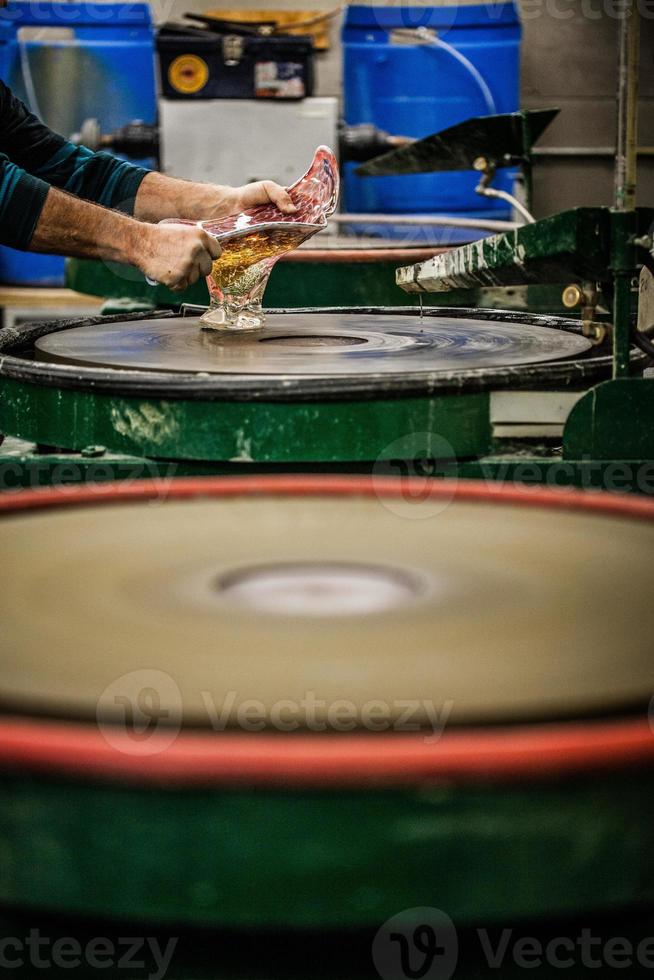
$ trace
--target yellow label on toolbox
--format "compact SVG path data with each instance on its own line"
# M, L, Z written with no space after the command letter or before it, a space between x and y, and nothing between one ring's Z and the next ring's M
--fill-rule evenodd
M207 63L197 55L185 54L177 57L173 60L168 69L168 81L175 90L185 94L191 94L200 91L207 83L209 76L209 69Z

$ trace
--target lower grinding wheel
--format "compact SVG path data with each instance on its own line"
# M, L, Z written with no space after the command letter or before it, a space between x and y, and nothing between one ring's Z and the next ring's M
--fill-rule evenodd
M115 680L125 676L123 696L136 697L140 667L155 667L169 680L158 694L161 710L180 723L208 727L207 701L220 706L225 727L236 725L239 705L250 698L262 703L265 725L272 724L274 707L287 700L298 705L313 691L316 722L331 728L328 706L346 697L357 720L369 702L387 703L391 722L400 717L406 699L451 706L449 723L492 722L565 717L646 704L654 687L648 595L632 583L649 581L654 565L654 524L578 511L519 508L491 496L485 506L441 484L421 506L381 493L376 479L360 494L309 493L295 496L249 493L185 500L169 495L159 507L136 501L72 508L17 515L0 525L0 548L9 574L0 591L0 619L6 632L1 657L0 704L59 715L94 718L99 704L108 721L120 715ZM413 720L429 726L429 714L418 705Z
M25 493L1 499L0 535L7 572L3 586L3 699L22 713L0 720L2 852L14 871L0 877L0 901L71 913L166 923L314 927L377 925L402 908L433 905L460 922L511 921L513 917L573 914L654 902L654 880L642 871L654 841L654 739L645 713L651 684L643 591L631 586L652 573L654 507L650 501L606 496L437 484L427 501L410 503L412 486L391 481L304 479L177 481L163 501L153 485ZM277 698L291 701L311 687L317 700L347 699L360 711L366 698L386 699L392 726L383 731L280 731L271 713ZM260 700L265 724L260 731L211 730L199 687L215 702L226 690ZM454 701L444 729L402 730L397 712L399 697L441 703ZM129 890L115 873L117 864L130 867ZM89 720L37 719L45 714ZM156 689L163 673L173 685ZM615 717L629 703L631 716Z

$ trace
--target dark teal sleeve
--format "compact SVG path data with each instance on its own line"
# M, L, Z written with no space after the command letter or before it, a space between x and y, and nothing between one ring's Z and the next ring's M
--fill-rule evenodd
M20 248L28 248L50 185L58 187L87 200L132 214L138 186L149 171L117 159L107 152L95 153L84 147L74 145L46 126L0 81L0 242Z
M38 167L33 167L31 171L34 176L84 199L132 214L135 197L141 182L149 171L120 160L106 152L95 153L82 146L76 146L66 141L51 157Z
M28 174L4 155L0 155L0 244L22 249L28 248L49 190L49 184Z

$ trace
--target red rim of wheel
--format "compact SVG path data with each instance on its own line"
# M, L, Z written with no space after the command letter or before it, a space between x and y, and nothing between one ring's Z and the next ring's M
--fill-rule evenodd
M447 781L535 779L654 763L654 726L646 716L606 720L551 723L445 731L437 741L419 733L329 735L210 732L160 730L144 743L135 744L127 732L90 723L57 721L7 716L0 718L0 766L73 776L133 780L141 783L331 787L338 786L401 785ZM66 506L105 504L157 499L224 498L246 495L303 496L307 495L370 496L416 499L435 498L580 511L639 520L654 520L654 501L640 497L571 490L465 482L363 477L297 476L176 479L166 488L152 481L37 489L0 495L0 515Z

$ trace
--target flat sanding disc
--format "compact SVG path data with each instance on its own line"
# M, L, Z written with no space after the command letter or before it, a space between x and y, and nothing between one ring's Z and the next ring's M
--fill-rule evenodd
M565 358L574 359L588 351L592 344L579 334L541 326L491 320L385 314L347 313L298 313L270 315L262 332L239 335L200 329L197 317L160 318L83 326L45 335L35 343L38 359L109 368L247 375L340 376L448 371L530 364Z
M270 728L274 717L321 725L335 703L359 726L372 701L378 704L377 723L407 716L429 728L444 710L449 723L556 718L647 704L654 687L650 589L654 568L654 525L620 517L454 500L439 513L416 520L396 510L396 501L354 497L316 496L293 498L261 496L99 505L14 515L0 522L1 584L0 702L7 708L92 719L101 705L105 717L123 719L125 705L140 704L145 692L161 712L185 725L234 727L245 702L258 704Z

